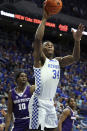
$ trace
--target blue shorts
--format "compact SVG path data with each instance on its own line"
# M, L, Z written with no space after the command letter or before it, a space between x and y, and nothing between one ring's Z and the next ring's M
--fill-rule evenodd
M29 119L20 119L22 120L16 119L13 126L11 131L29 131Z

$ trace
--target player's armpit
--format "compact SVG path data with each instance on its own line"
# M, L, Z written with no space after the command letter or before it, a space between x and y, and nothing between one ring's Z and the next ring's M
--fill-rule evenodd
M63 67L73 64L75 61L74 57L72 56L74 55L67 55L69 56L61 57L56 57L56 58L59 62L61 67Z
M37 68L41 67L43 64L41 63L44 63L46 58L46 57L42 50L42 41L36 40L34 42L34 50L33 54L34 58L34 66ZM39 44L38 45L38 43L39 43Z

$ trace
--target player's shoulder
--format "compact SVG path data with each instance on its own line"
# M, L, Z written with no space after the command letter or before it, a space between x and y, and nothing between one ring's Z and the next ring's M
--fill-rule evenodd
M65 108L63 111L64 114L69 115L70 115L70 109L69 108Z
M26 86L26 90L29 90L29 92L32 86L33 85L31 85L30 84Z
M55 57L56 60L60 62L62 61L62 57Z
M14 88L12 89L10 89L9 92L11 93L16 89Z
M11 95L12 96L15 92L16 87L9 90L9 95Z

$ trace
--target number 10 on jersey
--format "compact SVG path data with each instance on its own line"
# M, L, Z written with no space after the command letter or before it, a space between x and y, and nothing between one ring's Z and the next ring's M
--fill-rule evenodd
M21 103L20 105L19 103L19 110L25 110L26 108L26 107L25 103Z

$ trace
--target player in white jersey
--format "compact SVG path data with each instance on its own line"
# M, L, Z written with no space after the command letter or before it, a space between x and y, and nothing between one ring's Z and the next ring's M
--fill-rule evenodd
M36 88L34 93L30 100L29 106L30 120L30 126L29 124L30 129L35 130L47 130L56 131L58 126L58 124L56 112L55 110L53 98L54 98L59 80L60 76L60 67L64 67L64 66L72 64L80 58L80 40L82 36L82 32L84 29L84 27L81 23L78 27L78 28L77 32L73 32L73 34L75 42L73 51L72 55L70 55L63 57L58 57L53 59L54 53L54 46L52 42L48 41L47 41L42 44L42 40L44 35L45 25L48 17L49 17L44 8L42 21L37 30L35 35L35 39L33 44L34 48L34 68L35 82L35 86Z

